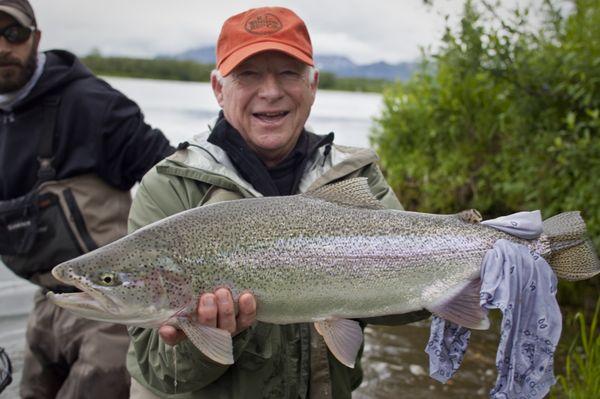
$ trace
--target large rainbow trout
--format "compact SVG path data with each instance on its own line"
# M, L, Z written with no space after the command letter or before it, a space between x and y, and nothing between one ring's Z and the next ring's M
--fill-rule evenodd
M561 214L544 221L543 235L533 240L519 239L471 219L477 212L466 212L456 215L436 215L385 209L372 195L365 179L351 179L300 195L239 200L219 203L182 212L147 226L113 243L55 267L52 274L60 281L78 287L83 293L48 294L53 302L83 317L135 326L155 328L166 323L178 326L201 351L216 361L225 364L233 363L230 333L223 330L198 325L194 319L198 295L221 286L229 287L236 299L243 291L251 291L257 299L257 320L279 324L313 322L334 355L343 363L352 367L362 340L361 327L352 319L404 313L424 308L441 317L468 328L488 328L486 316L479 304L478 280L484 254L501 238L527 246L547 259L559 277L575 280L588 278L600 272L600 262L586 234L585 224L577 211Z

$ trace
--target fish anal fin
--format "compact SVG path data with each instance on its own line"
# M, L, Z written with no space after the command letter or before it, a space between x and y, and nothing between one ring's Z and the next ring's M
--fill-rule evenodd
M233 354L233 350L231 334L225 330L201 325L192 322L186 318L178 318L177 323L185 333L188 338L202 353L215 362L226 365L234 363Z
M469 282L455 295L450 298L445 299L427 307L432 313L446 320L467 328L482 330L488 329L490 325L486 310L481 307L480 300L481 280L478 278Z
M379 210L386 209L384 205L373 195L369 187L367 177L362 177L344 180L336 183L326 185L322 187L309 191L301 195L308 197L321 199L333 203L345 206Z
M354 368L356 358L363 341L363 333L359 323L357 321L346 319L332 319L316 322L314 324L317 331L323 338L329 350L336 358L339 361L347 367Z

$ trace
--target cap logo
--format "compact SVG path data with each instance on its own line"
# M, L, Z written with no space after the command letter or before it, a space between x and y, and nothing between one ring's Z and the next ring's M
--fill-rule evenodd
M261 35L265 35L274 33L282 29L282 24L278 17L270 13L255 16L247 21L245 25L246 31L252 34Z

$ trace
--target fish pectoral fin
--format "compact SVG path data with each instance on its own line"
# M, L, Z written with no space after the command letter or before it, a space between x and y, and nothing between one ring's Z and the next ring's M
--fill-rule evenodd
M478 278L467 283L463 289L458 292L458 294L437 303L431 306L428 306L428 310L434 314L444 319L464 327L472 329L484 330L488 329L490 325L486 310L480 305L480 300L481 280Z
M353 320L345 319L334 319L315 322L314 324L317 331L324 339L327 346L331 352L341 363L350 368L354 368L355 361L359 350L363 341L363 332L358 322Z
M364 177L346 179L340 182L329 184L324 186L307 192L301 195L312 198L316 198L340 205L345 206L378 210L386 209L384 205L373 195L367 181L368 179Z
M185 318L179 318L177 322L178 326L183 330L188 338L202 353L215 362L226 365L234 363L233 354L233 350L231 334L225 330L196 324Z

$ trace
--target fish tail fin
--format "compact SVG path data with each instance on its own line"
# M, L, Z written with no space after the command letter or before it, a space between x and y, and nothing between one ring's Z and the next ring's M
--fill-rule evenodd
M543 231L548 241L550 252L548 262L559 278L573 281L587 279L592 277L600 272L600 260L597 255L593 244L587 235L587 231L585 223L581 217L579 212L574 211L559 214L548 219L543 222Z

